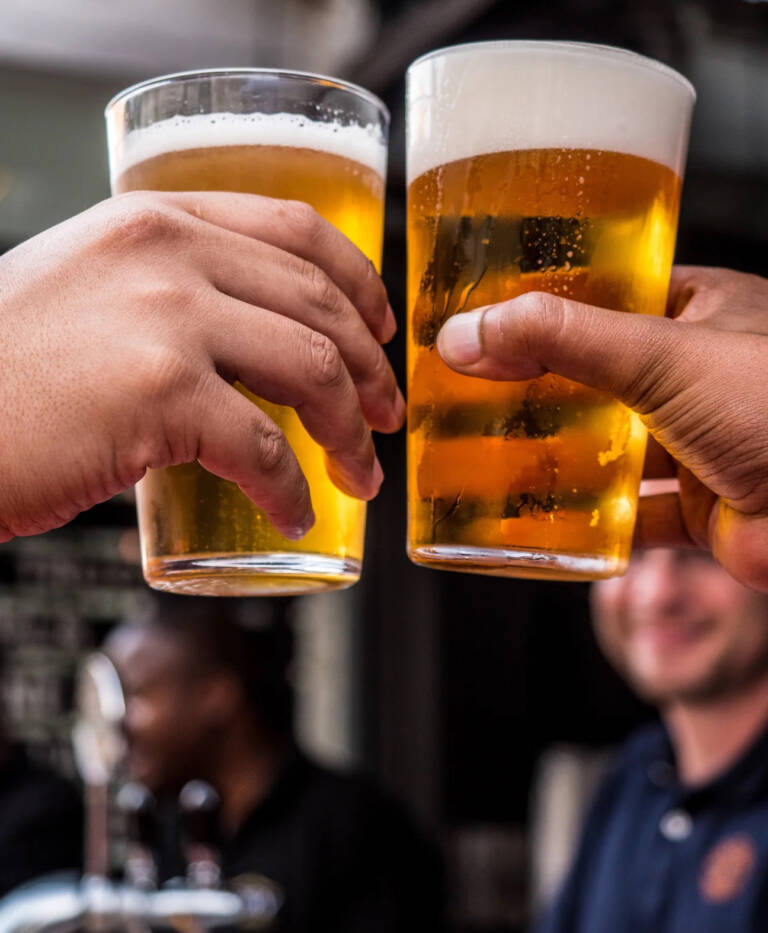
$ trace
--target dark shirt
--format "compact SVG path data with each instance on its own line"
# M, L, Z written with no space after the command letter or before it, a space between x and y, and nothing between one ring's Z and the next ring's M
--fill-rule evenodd
M768 929L768 731L761 735L741 759L714 780L696 787L684 787L677 778L672 751L665 729L653 725L630 738L618 763L601 785L587 817L573 868L554 907L538 928L538 933L724 933L765 933Z
M438 855L419 833L401 807L361 778L340 775L316 766L299 754L294 755L265 800L246 819L235 836L222 842L223 874L229 880L248 873L261 873L281 885L286 899L278 927L279 933L430 933L441 930L442 904L441 875Z
M30 762L21 748L15 748L10 757L0 768L0 897L17 886L55 872L66 870L79 871L82 863L83 813L80 796L72 784L52 771Z

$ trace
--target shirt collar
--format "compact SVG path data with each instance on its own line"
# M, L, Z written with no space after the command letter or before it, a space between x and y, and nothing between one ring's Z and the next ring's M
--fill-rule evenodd
M308 760L295 744L292 744L281 767L278 772L272 785L263 799L245 817L229 842L235 846L242 837L248 837L257 827L275 818L276 814L286 809L290 810L306 783L311 773L312 767Z
M768 720L763 728L744 753L720 773L708 781L697 785L684 785L678 779L672 743L665 727L660 727L657 739L651 747L646 772L649 781L656 786L675 792L686 805L691 809L718 801L725 803L743 803L765 798L768 787Z

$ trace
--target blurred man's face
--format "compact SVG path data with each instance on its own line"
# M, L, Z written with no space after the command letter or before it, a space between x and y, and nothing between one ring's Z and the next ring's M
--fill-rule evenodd
M118 670L126 697L126 717L125 726L128 749L128 764L131 778L145 784L154 792L176 790L189 779L204 777L205 757L210 754L216 730L205 701L206 681L191 670L184 649L164 632L136 626L119 629L108 644L108 652Z
M625 577L594 584L592 592L593 614L596 634L607 657L644 698L661 705L677 701L700 702L737 692L761 675L768 675L768 598L738 584L705 553L697 551L650 550L635 556Z

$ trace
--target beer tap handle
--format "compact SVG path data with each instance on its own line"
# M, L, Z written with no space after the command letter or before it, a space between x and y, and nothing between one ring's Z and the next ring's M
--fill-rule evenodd
M124 784L117 796L116 803L126 820L127 849L125 867L126 881L140 890L151 890L157 886L157 868L153 854L153 848L155 832L155 800L150 791L142 784L134 782Z
M192 780L183 787L179 797L179 803L182 819L184 852L187 863L187 878L191 885L198 888L217 888L221 880L221 865L218 841L218 824L220 809L220 799L218 794L210 784L199 780Z

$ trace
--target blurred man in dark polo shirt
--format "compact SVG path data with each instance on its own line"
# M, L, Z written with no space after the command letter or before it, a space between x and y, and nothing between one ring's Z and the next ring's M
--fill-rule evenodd
M598 792L589 813L572 870L555 905L539 927L539 933L763 933L768 929L768 597L740 586L703 551L650 550L635 556L626 577L595 584L593 591L595 632L607 657L638 693L658 707L662 721L633 735Z
M291 653L289 634L283 628L249 629L228 618L227 601L195 601L183 596L160 604L153 620L120 626L110 637L106 648L117 665L126 694L130 775L159 795L175 795L190 778L208 781L220 794L219 840L225 879L258 871L280 884L286 897L279 933L401 933L440 930L442 913L440 871L436 854L420 835L400 806L362 778L337 774L313 764L298 749L291 734L292 698L286 675ZM159 873L166 878L182 873L177 849L166 846Z

